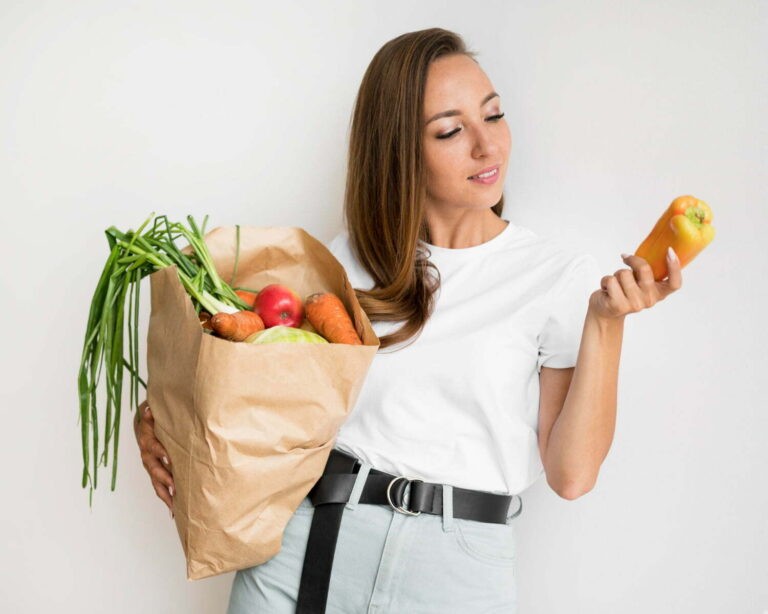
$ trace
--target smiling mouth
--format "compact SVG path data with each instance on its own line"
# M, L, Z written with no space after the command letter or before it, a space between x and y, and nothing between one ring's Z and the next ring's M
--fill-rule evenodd
M499 169L497 168L491 171L468 177L468 179L483 178L485 178L493 176L497 174Z

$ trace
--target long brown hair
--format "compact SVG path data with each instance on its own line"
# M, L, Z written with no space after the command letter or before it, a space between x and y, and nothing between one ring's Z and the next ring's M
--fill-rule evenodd
M441 28L432 28L403 34L389 41L375 54L364 75L357 96L351 123L344 208L344 215L353 253L375 282L371 289L354 289L360 304L371 321L404 321L403 325L391 334L380 337L380 350L419 335L434 308L435 293L440 287L439 270L427 260L426 247L418 245L417 240L431 243L425 217L426 171L422 150L424 93L428 68L431 62L445 55L464 54L477 61L458 34ZM503 197L491 209L500 217L504 206Z

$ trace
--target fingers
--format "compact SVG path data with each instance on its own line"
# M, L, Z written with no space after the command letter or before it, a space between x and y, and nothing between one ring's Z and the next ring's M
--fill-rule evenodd
M152 485L158 497L172 510L173 506L173 497L175 493L175 487L171 470L171 459L161 442L155 437L154 428L154 420L146 401L140 405L142 413L142 422L136 427L137 438L141 452L142 463L150 476Z
M619 280L613 275L606 275L601 278L601 289L608 294L609 298L613 304L623 311L627 304L626 298Z
M147 407L145 413L146 418L139 426L139 444L142 452L146 452L159 459L170 469L171 461L170 457L160 441L156 438L154 430L154 421L151 415L151 410Z
M170 495L168 490L161 484L153 480L152 484L158 497L168 506L169 510L173 511L173 501Z
M136 421L142 423L148 419L152 419L151 412L147 401L145 400L140 404L136 413Z
M171 497L175 494L175 490L172 474L157 464L153 468L150 472L153 484L157 483L163 486Z
M144 466L150 476L152 485L159 497L171 508L173 504L173 497L175 494L175 485L171 472L164 468L158 460L150 454L142 453L142 461Z
M138 442L139 439L139 430L142 425L148 420L152 419L150 410L146 400L141 403L135 413L134 420L134 431Z
M151 456L145 456L142 458L145 468L150 476L153 483L158 482L166 487L171 495L175 494L173 491L174 485L172 473L162 466L157 459Z
M157 479L170 487L173 483L173 477L169 465L164 466L159 459L154 453L143 450L141 454L142 463L147 471L153 479Z
M670 246L668 250L667 259L668 277L662 282L662 286L666 288L667 293L677 290L682 286L682 281L681 266L679 260L672 247Z
M153 457L159 461L162 461L163 465L170 470L171 462L167 452L161 443L156 439L152 430L148 433L141 447L142 451L146 451Z
M649 296L649 290L646 288L641 288L636 281L633 270L627 269L622 269L615 272L615 277L618 279L624 295L631 308L632 312L636 312L651 306L654 300Z
M632 268L633 276L639 286L652 288L655 282L652 268L646 259L635 255L627 254L622 254L622 260Z
M150 414L145 414L145 417L138 426L139 440L140 448L149 447L151 441L156 440L154 430L154 421L151 419Z
M634 255L622 254L622 259L630 266L631 270L623 269L616 272L617 276L621 275L620 280L625 293L634 312L651 307L664 296L654 277L653 270L647 260L641 257Z

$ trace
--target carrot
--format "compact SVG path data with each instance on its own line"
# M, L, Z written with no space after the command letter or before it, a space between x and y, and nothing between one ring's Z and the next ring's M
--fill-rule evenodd
M250 291L237 289L235 292L244 302L253 307L258 293Z
M354 345L362 345L362 342L355 329L354 325L341 300L334 293L316 293L306 297L305 306L306 318L319 333L329 341L333 343L344 343Z
M249 310L244 310L231 314L223 312L218 313L211 318L210 322L216 334L226 339L233 341L242 341L250 335L256 332L263 330L265 326L260 316L254 312Z
M203 310L199 314L199 319L201 324L203 328L209 330L213 330L210 320L211 320L211 314Z

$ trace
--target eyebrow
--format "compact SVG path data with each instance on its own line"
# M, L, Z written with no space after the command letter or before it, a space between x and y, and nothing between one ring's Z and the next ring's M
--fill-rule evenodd
M441 112L434 115L427 121L425 125L430 123L440 118L454 116L462 114L460 110L452 109ZM493 98L500 95L494 91L485 96L481 102L479 106L482 107L489 101Z

